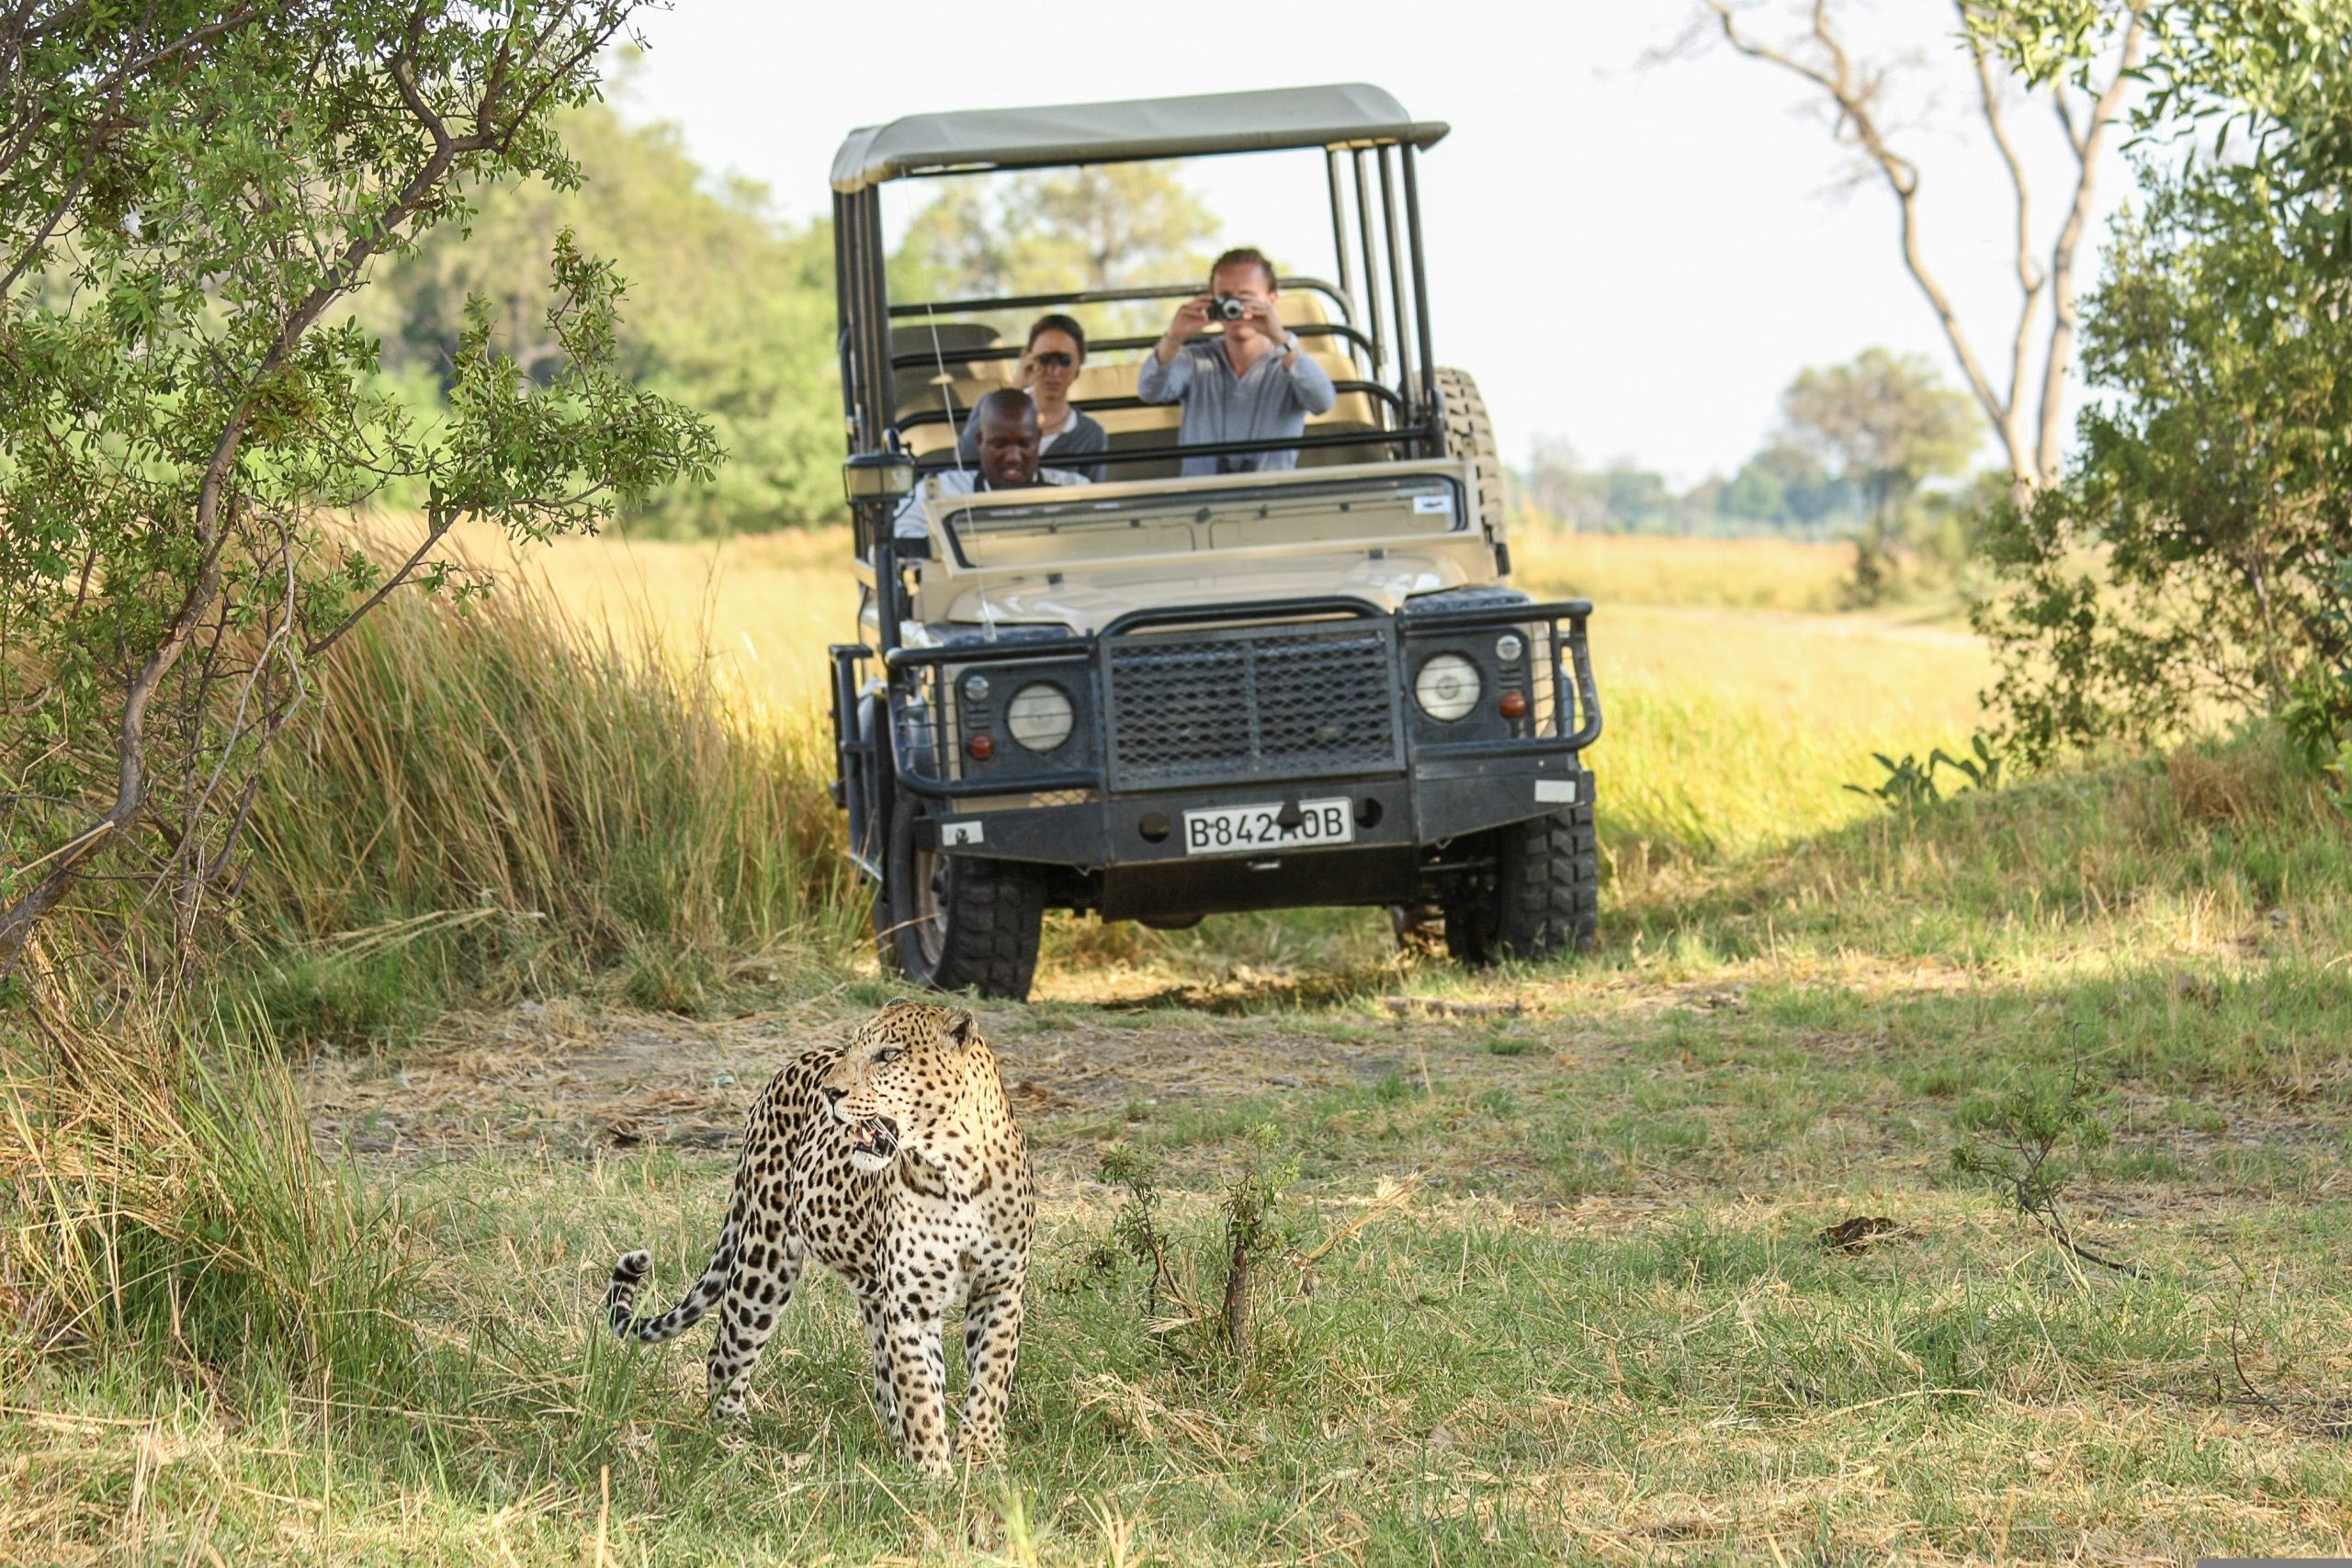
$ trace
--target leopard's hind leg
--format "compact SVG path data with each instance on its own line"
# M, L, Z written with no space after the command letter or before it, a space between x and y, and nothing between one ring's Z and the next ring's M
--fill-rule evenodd
M792 1299L805 1265L805 1252L796 1241L775 1243L753 1242L745 1247L738 1258L718 1315L718 1328L707 1363L708 1388L715 1416L721 1420L741 1417L745 1412L745 1391L752 1370L780 1316Z

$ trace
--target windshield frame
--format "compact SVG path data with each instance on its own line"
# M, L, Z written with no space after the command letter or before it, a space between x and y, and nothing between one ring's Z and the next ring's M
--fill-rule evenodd
M933 537L945 545L944 563L960 575L1025 575L1061 570L1130 570L1205 560L1232 561L1275 555L1391 549L1476 536L1481 533L1457 463L1442 461L1312 470L1276 475L1206 476L1187 481L1046 487L925 499L924 512ZM1412 502L1401 516L1429 519L1430 525L1385 526L1319 538L1309 536L1225 544L1195 541L1187 548L1072 555L1058 559L990 560L982 543L989 536L1019 540L1137 530L1212 530L1272 521L1275 510L1296 520L1352 514L1368 501L1397 502ZM1364 512L1363 515L1399 514L1392 506Z

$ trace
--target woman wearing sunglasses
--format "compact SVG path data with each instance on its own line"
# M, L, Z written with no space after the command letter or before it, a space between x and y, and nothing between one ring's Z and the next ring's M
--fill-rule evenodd
M1102 482L1106 465L1080 461L1108 451L1107 434L1101 424L1070 404L1068 396L1086 359L1085 331L1076 320L1059 313L1041 317L1030 330L1016 384L1032 396L1039 418L1039 466L1076 473L1091 482ZM959 458L967 464L977 464L979 457L978 419L967 419L959 444Z

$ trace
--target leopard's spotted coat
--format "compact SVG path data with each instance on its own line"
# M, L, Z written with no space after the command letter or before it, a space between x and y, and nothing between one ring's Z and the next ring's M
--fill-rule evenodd
M716 1306L719 1323L708 1360L708 1387L718 1416L741 1416L751 1371L811 1258L843 1277L861 1306L880 1417L903 1453L928 1472L946 1472L955 1454L981 1459L998 1453L1022 1322L1023 1281L1035 1230L1035 1190L1026 1146L1011 1113L995 1059L968 1011L900 999L863 1024L847 1046L812 1049L781 1069L753 1102L719 1242L702 1277L672 1311L646 1319L631 1315L651 1262L644 1250L622 1256L609 1279L606 1312L615 1333L648 1345L673 1338ZM968 1388L956 1437L947 1429L943 1319L962 1303Z

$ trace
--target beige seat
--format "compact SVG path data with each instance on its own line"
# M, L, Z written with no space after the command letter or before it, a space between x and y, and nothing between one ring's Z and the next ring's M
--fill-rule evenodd
M1103 427L1113 451L1172 444L1182 421L1181 403L1105 408L1098 403L1137 398L1142 361L1087 365L1073 383L1072 399ZM900 415L944 407L953 411L953 421L928 423L904 430L906 444L918 458L952 450L965 416L981 395L1009 381L967 378L917 388L917 396L900 404ZM1331 411L1308 418L1307 429L1317 432L1379 432L1388 427L1381 406L1369 393L1341 390ZM1301 454L1302 467L1376 460L1385 449L1370 445L1325 450L1308 449ZM1317 348L1304 349L1335 381L1357 379L1357 370L1346 357ZM1170 462L1114 465L1114 478L1137 479L1172 476L1178 465Z
M1329 324L1329 320L1322 296L1306 290L1295 290L1278 295L1277 316L1283 324L1293 327Z

